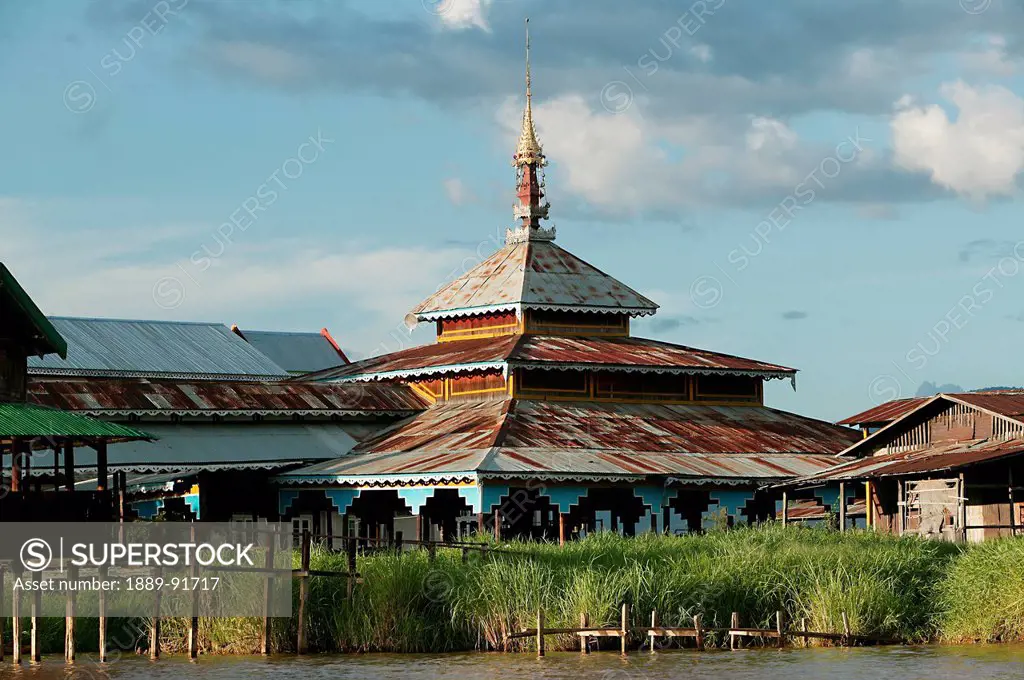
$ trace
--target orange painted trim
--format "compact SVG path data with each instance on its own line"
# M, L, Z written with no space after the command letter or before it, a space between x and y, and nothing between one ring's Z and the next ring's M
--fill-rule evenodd
M349 359L332 336L326 327L325 327L320 330L321 336L325 338L331 345L345 364L351 363Z

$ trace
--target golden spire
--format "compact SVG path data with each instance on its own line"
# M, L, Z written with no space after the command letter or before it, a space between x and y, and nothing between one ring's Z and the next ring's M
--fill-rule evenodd
M532 164L544 165L546 163L541 146L537 139L532 116L532 94L531 89L529 20L527 17L526 22L526 103L523 115L521 132L512 164L518 166Z

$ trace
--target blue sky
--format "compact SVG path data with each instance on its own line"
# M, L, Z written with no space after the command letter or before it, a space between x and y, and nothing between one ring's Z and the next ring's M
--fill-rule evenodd
M536 123L549 158L548 189L560 244L663 305L657 317L635 323L635 334L783 363L801 369L797 391L775 382L766 396L777 407L834 420L896 395L912 396L924 380L974 387L1024 384L1014 359L1024 327L1024 251L1018 177L1024 165L1024 83L1021 79L1024 8L1010 0L686 1L395 0L388 3L316 0L42 0L0 3L0 227L3 258L48 314L211 320L282 331L328 328L353 355L364 356L430 340L430 328L407 333L402 318L422 298L493 251L512 220L513 172L509 164L522 106L522 19L531 16Z

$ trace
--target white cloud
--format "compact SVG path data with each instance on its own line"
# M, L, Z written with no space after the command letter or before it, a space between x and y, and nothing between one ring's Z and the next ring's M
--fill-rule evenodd
M617 115L590 105L582 95L571 94L534 104L538 133L559 180L552 187L552 202L558 210L558 193L568 192L611 215L640 215L647 213L675 211L698 205L735 204L759 193L777 202L813 170L824 156L821 150L805 144L784 121L766 117L685 115L662 121L642 114L639 101ZM497 113L511 147L518 131L521 103L509 98Z
M211 57L231 68L247 73L258 78L281 84L285 84L308 75L313 71L312 65L306 58L276 46L246 41L222 41L211 46Z
M976 49L961 54L961 61L966 69L982 74L1000 77L1008 77L1014 75L1017 70L1018 63L1015 59L1011 59L1007 51L1007 44L1005 36L995 34L986 36L983 44Z
M398 349L399 335L409 344L406 332L396 333L406 313L445 281L463 273L452 269L462 263L468 268L480 260L467 249L453 247L433 249L406 245L367 250L341 246L335 249L310 248L303 242L282 240L249 244L239 240L225 248L222 256L201 267L190 263L190 255L206 244L212 253L221 250L211 239L208 226L192 226L185 238L182 228L166 229L158 225L126 225L97 232L81 230L60 233L42 217L41 210L22 200L0 197L0 237L4 244L4 261L45 314L155 319L210 320L230 323L248 318L276 319L298 307L331 310L327 319L311 313L308 322L299 320L310 329L331 326L340 341L362 353ZM168 233L173 231L173 243L168 243Z
M712 60L713 54L711 47L705 44L698 44L689 49L690 54L692 55L700 61L704 63L708 63Z
M490 32L490 28L485 15L493 0L441 0L434 2L432 1L432 9L440 18L445 27L455 30L461 30L475 27L484 31Z
M473 201L475 197L471 191L460 178L453 177L443 180L443 188L448 199L454 206L460 206Z
M940 92L959 111L954 121L941 106L935 105L905 108L896 112L891 121L895 163L904 169L929 173L933 183L975 200L981 200L991 196L1010 195L1016 191L1016 177L1024 167L1024 100L1006 88L999 86L973 87L961 81L943 84Z

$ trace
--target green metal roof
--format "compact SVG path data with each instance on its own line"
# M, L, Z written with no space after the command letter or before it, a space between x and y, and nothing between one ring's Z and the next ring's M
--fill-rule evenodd
M28 321L35 329L37 334L35 346L32 351L44 354L56 353L62 358L67 357L67 343L51 322L46 317L4 264L0 262L0 294L6 294L25 315Z
M52 408L23 403L0 403L0 438L25 437L59 437L89 439L94 438L119 441L140 440L152 440L152 436L142 431L115 423L103 421L71 412Z

